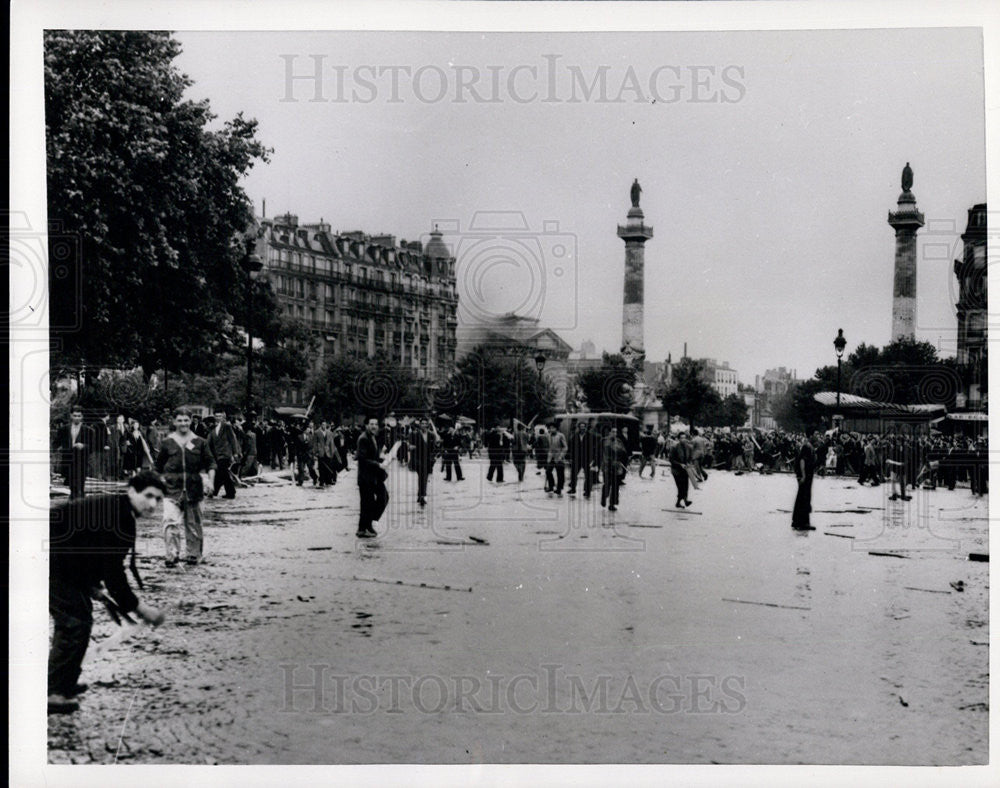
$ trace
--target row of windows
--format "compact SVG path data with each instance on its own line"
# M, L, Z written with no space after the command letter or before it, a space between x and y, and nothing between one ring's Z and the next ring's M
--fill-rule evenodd
M321 286L316 282L294 277L288 277L278 274L273 279L277 294L300 298L318 299L321 292L327 302L337 300L353 299L365 303L370 303L377 307L387 306L393 309L397 309L403 306L426 312L430 310L432 305L426 299L415 303L411 300L394 295L387 296L381 293L373 293L367 290L347 286L343 284L337 285L326 283ZM442 320L446 320L453 309L446 306L440 306L438 310Z
M270 267L277 268L285 266L298 270L320 275L341 274L351 274L355 267L348 261L313 255L308 255L283 249L278 250L271 248L269 257ZM396 285L402 281L408 288L412 287L414 276L410 273L387 272L381 269L360 265L357 268L357 274L362 281L370 281L379 283ZM453 264L448 264L448 276L455 277ZM417 276L418 282L426 284L426 276Z
M308 320L312 323L332 327L338 325L335 309L326 309L321 312L316 307L304 307L300 304L285 304L284 312L288 317L303 320ZM367 332L368 319L349 313L340 321L350 331ZM421 326L424 330L419 332L416 321L407 321L403 326L403 332L407 335L415 336L419 335L430 338L425 326ZM386 323L377 323L376 334L385 334ZM439 343L445 340L446 336L442 333L434 332Z

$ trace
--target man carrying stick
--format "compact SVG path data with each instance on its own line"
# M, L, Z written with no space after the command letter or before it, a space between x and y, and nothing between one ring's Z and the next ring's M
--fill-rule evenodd
M104 494L75 499L53 508L50 513L50 547L49 610L54 626L48 661L48 713L70 713L80 708L75 696L86 690L86 685L77 684L88 645L93 621L91 598L100 598L117 621L133 612L156 627L165 619L160 611L136 598L125 575L124 560L133 551L131 569L141 589L134 562L137 516L152 514L163 497L166 485L152 471L141 471L130 479L125 493Z

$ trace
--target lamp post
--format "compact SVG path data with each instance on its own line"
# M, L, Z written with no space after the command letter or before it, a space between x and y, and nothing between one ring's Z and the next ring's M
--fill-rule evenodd
M843 329L838 329L838 334L833 342L837 357L837 381L836 408L838 412L834 417L834 421L839 416L840 404L841 376L841 372L842 358L847 342L843 334Z
M252 411L252 396L253 388L252 371L253 339L252 335L253 295L252 284L254 275L262 269L263 265L261 259L256 253L256 237L251 237L246 240L246 250L241 262L241 266L246 273L246 307L247 311L246 320L247 342L246 360L247 368L246 415L249 419Z

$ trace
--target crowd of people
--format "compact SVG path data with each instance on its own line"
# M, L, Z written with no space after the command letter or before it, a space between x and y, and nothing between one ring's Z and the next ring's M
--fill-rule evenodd
M463 482L462 457L477 457L482 446L488 460L487 483L503 486L505 465L512 464L518 485L524 485L528 467L533 463L543 491L550 497L577 496L581 477L583 498L590 499L599 484L601 506L615 512L632 463L637 464L637 479L656 479L658 466L671 475L677 490L675 507L691 507L690 490L717 469L739 474L793 472L798 483L791 527L808 531L813 476L827 474L856 477L859 485L890 483L890 500L910 501L909 491L968 484L975 497L988 493L988 460L986 440L936 434L861 434L837 430L809 435L773 431L683 430L675 433L650 427L631 437L617 421L577 419L566 426L555 420L533 427L514 420L511 430L498 423L482 433L443 415L436 424L429 414L403 419L368 417L361 426L305 418L273 419L245 418L222 409L203 419L183 408L146 426L122 414L105 413L93 424L85 423L83 410L75 406L53 433L55 470L65 476L70 499L53 507L50 519L50 612L55 625L49 660L49 712L73 712L86 685L78 682L92 623L92 599L100 600L117 620L134 614L155 625L163 620L162 613L138 600L125 577L124 563L131 553L131 571L141 589L135 562L136 517L153 514L161 503L166 567L200 564L203 555L202 500L220 494L229 500L266 465L273 471L288 469L297 486L309 479L316 488L332 487L354 460L359 498L358 539L372 539L390 498L386 483L389 463L397 461L417 474L416 503L427 505L428 482L439 459L444 482ZM115 482L128 477L126 490L84 495L86 477Z

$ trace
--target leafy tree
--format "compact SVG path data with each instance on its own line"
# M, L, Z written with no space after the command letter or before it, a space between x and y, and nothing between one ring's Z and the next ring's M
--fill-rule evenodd
M850 381L841 389L873 400L901 404L942 404L953 408L956 395L961 386L961 378L953 365L938 359L936 349L932 344L908 339L898 339L878 351L869 346L861 345L848 359L848 367L841 379Z
M270 151L256 139L257 123L240 115L214 130L208 101L184 100L183 93L193 82L172 65L181 45L167 32L55 30L44 33L45 106L50 238L50 323L62 343L58 361L74 365L141 367L147 377L156 369L211 371L225 351L239 343L237 328L247 314L240 261L247 249L241 235L253 221L252 207L239 182L256 161L267 161Z
M748 421L749 411L746 402L742 396L736 395L729 395L721 401L719 410L721 424L718 426L726 426L734 428L743 426Z
M322 367L310 374L306 381L305 393L308 398L315 396L314 409L318 414L341 421L347 416L358 413L355 394L355 382L364 379L366 365L363 360L353 355L336 355L326 360Z
M793 432L805 432L810 433L829 426L829 411L814 400L814 393L832 390L825 380L814 378L793 385L783 394L778 396L772 403L772 413L779 428Z
M513 418L529 421L536 416L541 419L550 417L555 411L555 387L522 355L511 355L507 348L494 348L480 345L475 348L458 362L458 370L463 379L462 387L465 393L458 411L487 427L499 422L506 422Z
M705 378L705 365L701 362L685 357L674 367L671 386L659 390L658 395L669 413L681 416L693 427L700 413L704 413L716 406L720 399L718 394Z
M577 377L577 384L584 396L589 410L593 412L629 413L633 404L633 393L636 380L636 372L620 354L609 354L605 352L602 356L602 364L600 368L586 370Z
M844 394L858 395L875 401L899 404L942 404L949 408L954 407L956 395L962 386L962 378L954 359L939 359L933 344L906 339L898 339L880 349L862 342L845 358L842 365L839 390ZM817 369L813 378L798 384L772 403L772 412L778 424L784 429L796 431L815 430L828 426L831 411L813 400L816 393L837 391L837 365L829 365Z

